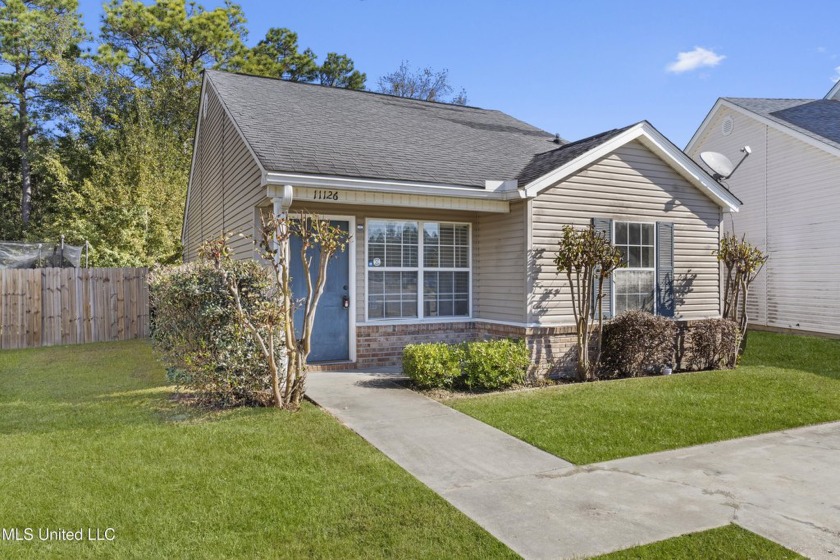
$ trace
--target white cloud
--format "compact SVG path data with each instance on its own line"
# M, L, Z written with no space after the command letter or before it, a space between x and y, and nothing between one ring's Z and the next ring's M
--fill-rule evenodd
M677 53L677 60L669 64L666 68L667 71L673 73L682 73L704 67L713 67L718 65L722 60L726 58L724 55L719 55L713 51L700 47L696 47L691 51Z
M838 66L835 69L835 71L836 75L830 79L834 82L836 82L840 80L840 66Z

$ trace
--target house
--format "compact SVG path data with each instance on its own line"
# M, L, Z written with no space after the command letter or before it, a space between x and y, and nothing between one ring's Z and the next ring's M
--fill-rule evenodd
M823 99L720 98L715 104L687 146L686 152L697 161L703 151L719 152L736 161L743 146L750 146L752 153L726 182L730 190L744 202L744 210L726 220L725 225L739 237L743 236L770 256L750 291L748 313L752 327L775 330L782 329L836 335L840 333L840 251L834 238L840 212L840 85L839 81Z
M566 278L557 274L553 259L562 225L596 225L621 246L630 262L608 287L607 316L637 307L684 321L720 316L720 272L714 254L724 213L738 210L739 201L646 121L570 143L498 111L212 71L204 76L182 237L185 261L195 260L200 242L226 231L253 234L261 212L282 209L283 194L292 194L291 212L316 212L353 233L349 249L332 263L316 320L311 362L367 366L399 364L406 343L511 336L527 339L540 372L556 372L568 366L575 336ZM253 258L253 246L242 238L231 247L237 258Z

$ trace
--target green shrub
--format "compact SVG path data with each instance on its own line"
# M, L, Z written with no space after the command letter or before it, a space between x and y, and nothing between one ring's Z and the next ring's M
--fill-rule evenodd
M629 311L609 321L604 325L601 364L601 376L633 376L658 372L665 365L674 366L677 326L673 320L641 311Z
M410 344L404 348L402 357L403 371L417 387L425 389L438 388L451 389L461 373L462 350L459 346L442 343L428 343L426 344Z
M471 342L459 344L433 343L407 345L403 352L403 371L417 387L424 389L437 388L450 389L457 388L471 390L499 390L524 381L527 369L530 364L530 354L524 341L503 339L479 342Z
M727 319L708 319L695 322L691 325L686 337L690 349L691 367L699 369L720 369L726 367L733 367L738 351L738 341L739 329L736 323Z
M227 274L232 274L238 283L245 310L252 309L267 297L270 284L266 269L254 261L232 262L229 271L222 271L206 260L186 265L154 269L149 277L150 303L154 318L151 334L154 348L162 354L167 366L170 380L195 392L201 402L215 406L266 404L270 402L270 375L264 360L250 334L239 325L234 304L226 286Z
M463 354L462 375L458 380L459 385L471 390L496 390L509 387L523 382L527 369L530 364L530 355L524 340L501 339L479 342L469 342L463 344Z

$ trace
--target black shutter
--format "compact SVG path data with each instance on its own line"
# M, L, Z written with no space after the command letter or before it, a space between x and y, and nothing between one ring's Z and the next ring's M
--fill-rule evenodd
M657 252L656 261L656 286L657 314L667 317L673 317L675 313L674 280L674 224L670 222L656 222L656 231Z
M612 317L612 279L609 278L604 281L603 289L602 310L604 318L608 318ZM612 220L603 218L592 218L592 224L596 232L605 235L608 240L612 243ZM593 280L594 284L593 289L593 315L597 320L597 314L598 310L597 299L598 280L597 276Z

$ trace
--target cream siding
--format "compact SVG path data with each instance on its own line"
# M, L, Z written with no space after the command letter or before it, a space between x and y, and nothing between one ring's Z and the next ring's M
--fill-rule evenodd
M840 251L836 245L837 216L840 206L838 187L840 183L840 158L804 142L779 129L759 123L749 115L723 107L713 117L693 147L691 156L695 157L702 151L719 151L734 159L743 145L748 144L754 152L728 182L733 192L743 200L744 206L727 226L765 250L769 256L767 265L751 290L749 310L751 322L758 325L834 334L840 334ZM721 135L720 121L727 114L734 118L735 128L730 136Z
M540 193L532 202L532 234L528 271L528 322L542 325L571 325L573 320L568 283L564 275L557 275L553 259L563 224L588 225L593 217L609 218L613 220L646 222L667 221L674 223L674 250L676 319L696 319L719 316L720 310L718 265L713 253L717 245L721 215L720 207L639 142L635 141L627 144L575 175Z
M184 232L184 261L189 262L196 258L199 245L204 240L226 233L244 233L251 235L254 229L254 208L264 197L265 188L260 186L262 172L227 115L209 83L206 87L205 108L199 116L201 120L196 147L195 164L192 172ZM234 235L231 239L231 245L236 258L251 258L254 254L249 240Z
M476 301L475 316L482 319L521 323L525 321L526 307L526 280L527 230L526 216L527 202L511 203L509 214L480 215L478 233L474 237L476 244L482 248L481 258L477 263L478 293L480 297Z

